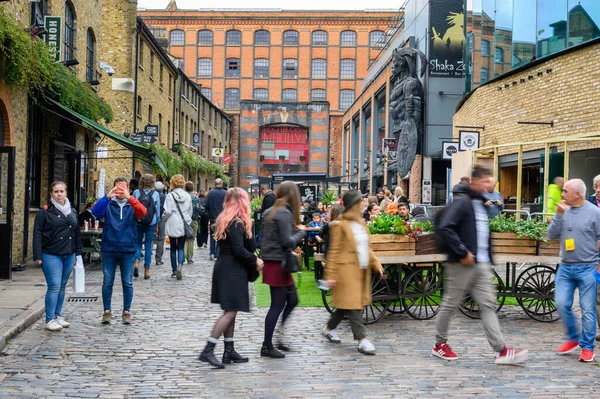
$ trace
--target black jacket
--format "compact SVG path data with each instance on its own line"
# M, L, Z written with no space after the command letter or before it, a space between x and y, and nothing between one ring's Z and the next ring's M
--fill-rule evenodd
M265 211L273 206L276 200L275 193L274 195L273 191L268 191L266 195L264 197L261 206L261 212L263 215Z
M284 249L295 249L302 241L306 231L300 230L296 231L293 214L289 208L282 208L278 209L271 220L270 215L274 208L270 208L261 217L262 222L261 229L262 233L261 244L261 258L265 260L280 261L284 259Z
M448 256L448 262L457 262L467 256L469 250L475 257L477 254L477 235L475 211L472 202L473 199L479 199L483 201L482 195L470 189L466 184L455 188L454 197L454 201L445 208L438 227L436 229L442 240L444 240ZM491 247L491 238L488 236L488 244L490 261L492 260Z
M49 204L40 209L36 216L35 220L33 236L33 257L35 261L42 259L42 253L54 255L68 255L74 253L81 256L81 249L80 230L78 222L77 214L74 209L67 218L50 202Z
M593 205L598 206L597 198L596 197L595 193L588 196L587 201L588 201L593 204Z
M209 221L215 221L220 214L223 210L223 206L226 194L226 190L221 187L216 187L210 191L205 199L204 204L208 217Z

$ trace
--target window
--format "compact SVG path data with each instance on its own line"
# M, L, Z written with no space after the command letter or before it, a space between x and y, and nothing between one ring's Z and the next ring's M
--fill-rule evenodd
M160 112L158 115L158 124L159 138L162 131L162 115Z
M270 32L265 30L259 30L254 33L254 44L257 45L270 45Z
M283 45L298 45L299 43L299 35L297 31L292 30L288 30L283 33Z
M210 58L200 58L197 62L197 76L206 77L210 77L212 74L212 59Z
M257 78L268 78L269 76L269 60L267 59L255 59L254 64L254 77Z
M295 89L284 89L282 92L282 100L285 101L297 101L297 90Z
M486 83L489 79L489 72L487 68L481 68L480 71L480 83Z
M44 26L44 18L48 13L48 0L43 0L32 3L32 25L41 27Z
M382 47L384 44L385 36L385 32L381 31L371 31L369 37L369 42L371 47Z
M298 61L295 59L284 59L283 66L283 77L286 78L297 78L298 66Z
M92 29L88 27L87 34L86 57L86 80L89 82L95 81L94 80L95 50L96 44L95 36Z
M326 90L322 89L313 89L311 92L311 101L326 101Z
M172 30L170 33L170 45L184 45L185 37L184 31L182 30Z
M64 42L64 61L74 60L75 40L75 16L72 4L68 0L65 4L65 19Z
M268 100L268 90L266 89L254 89L253 95L253 99L256 100L261 100L265 101Z
M343 79L354 79L355 77L355 60L351 59L342 59L340 65L340 78Z
M226 32L226 45L240 45L241 43L241 32L238 30L230 30Z
M502 48L496 46L494 55L495 59L495 62L498 63L503 63L504 61L504 52Z
M240 60L236 58L230 58L226 60L226 65L225 76L228 77L239 77L240 75Z
M162 63L160 64L159 73L159 86L162 90L163 87L164 75L164 68Z
M322 59L313 59L312 62L311 70L311 74L313 79L326 79L327 77L327 69L326 60Z
M356 46L356 32L352 31L345 31L341 32L341 46Z
M345 110L349 108L351 108L350 107L354 101L354 90L341 90L340 93L340 110Z
M169 98L171 98L172 88L172 77L169 73L169 79L168 94Z
M153 78L154 68L154 56L153 52L151 52L150 63L150 77Z
M141 112L142 106L142 97L140 96L138 96L137 101L137 117L141 119L142 115L142 110Z
M198 41L198 45L212 45L213 43L213 32L209 30L202 30L198 32L198 36L197 41Z
M322 30L317 30L319 31L314 31L312 34L312 44L316 46L327 45L327 38L328 40L327 32Z
M225 109L239 109L240 97L240 93L239 89L226 89L225 92Z
M144 44L142 40L140 38L139 43L139 52L138 57L139 57L138 61L138 65L142 67L143 67L144 51Z
M481 40L481 55L484 56L489 56L490 52L490 42L486 40Z
M201 90L201 92L208 101L211 101L212 99L212 91L210 88L202 87Z
M149 105L148 108L148 123L151 124L152 122L152 117L153 109L151 105Z

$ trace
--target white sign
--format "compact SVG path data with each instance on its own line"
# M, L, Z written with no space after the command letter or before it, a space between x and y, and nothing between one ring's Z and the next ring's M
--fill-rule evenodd
M475 150L479 148L479 132L473 131L459 131L459 150L462 151L471 150Z
M443 142L442 145L442 159L452 159L452 155L458 152L458 143L450 142Z
M422 189L422 202L425 203L431 203L432 201L432 184L431 180L423 180Z
M222 148L214 147L212 149L212 156L215 157L223 157L224 153L224 151Z
M97 158L100 159L104 159L108 158L108 147L98 147L97 150Z
M101 198L104 197L105 185L105 178L106 176L104 167L99 170L99 177L97 191L97 198Z

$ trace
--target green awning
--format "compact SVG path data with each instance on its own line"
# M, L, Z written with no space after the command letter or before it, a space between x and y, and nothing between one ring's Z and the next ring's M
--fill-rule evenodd
M50 98L45 98L50 102L81 121L83 125L104 135L107 136L138 155L145 158L150 161L154 162L167 177L167 170L160 158L151 150L117 133L112 131L96 122L84 116L69 108Z

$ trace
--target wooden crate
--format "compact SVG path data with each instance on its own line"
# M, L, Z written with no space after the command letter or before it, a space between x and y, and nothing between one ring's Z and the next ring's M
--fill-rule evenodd
M492 254L504 254L527 255L537 255L537 241L524 238L518 238L516 234L512 233L491 233Z
M545 242L543 241L538 241L538 256L559 256L560 248L560 240L550 240Z
M418 236L416 241L410 237L405 235L387 234L370 235L370 239L371 247L377 256L393 256L434 254L438 253L435 243L433 234L425 234Z

